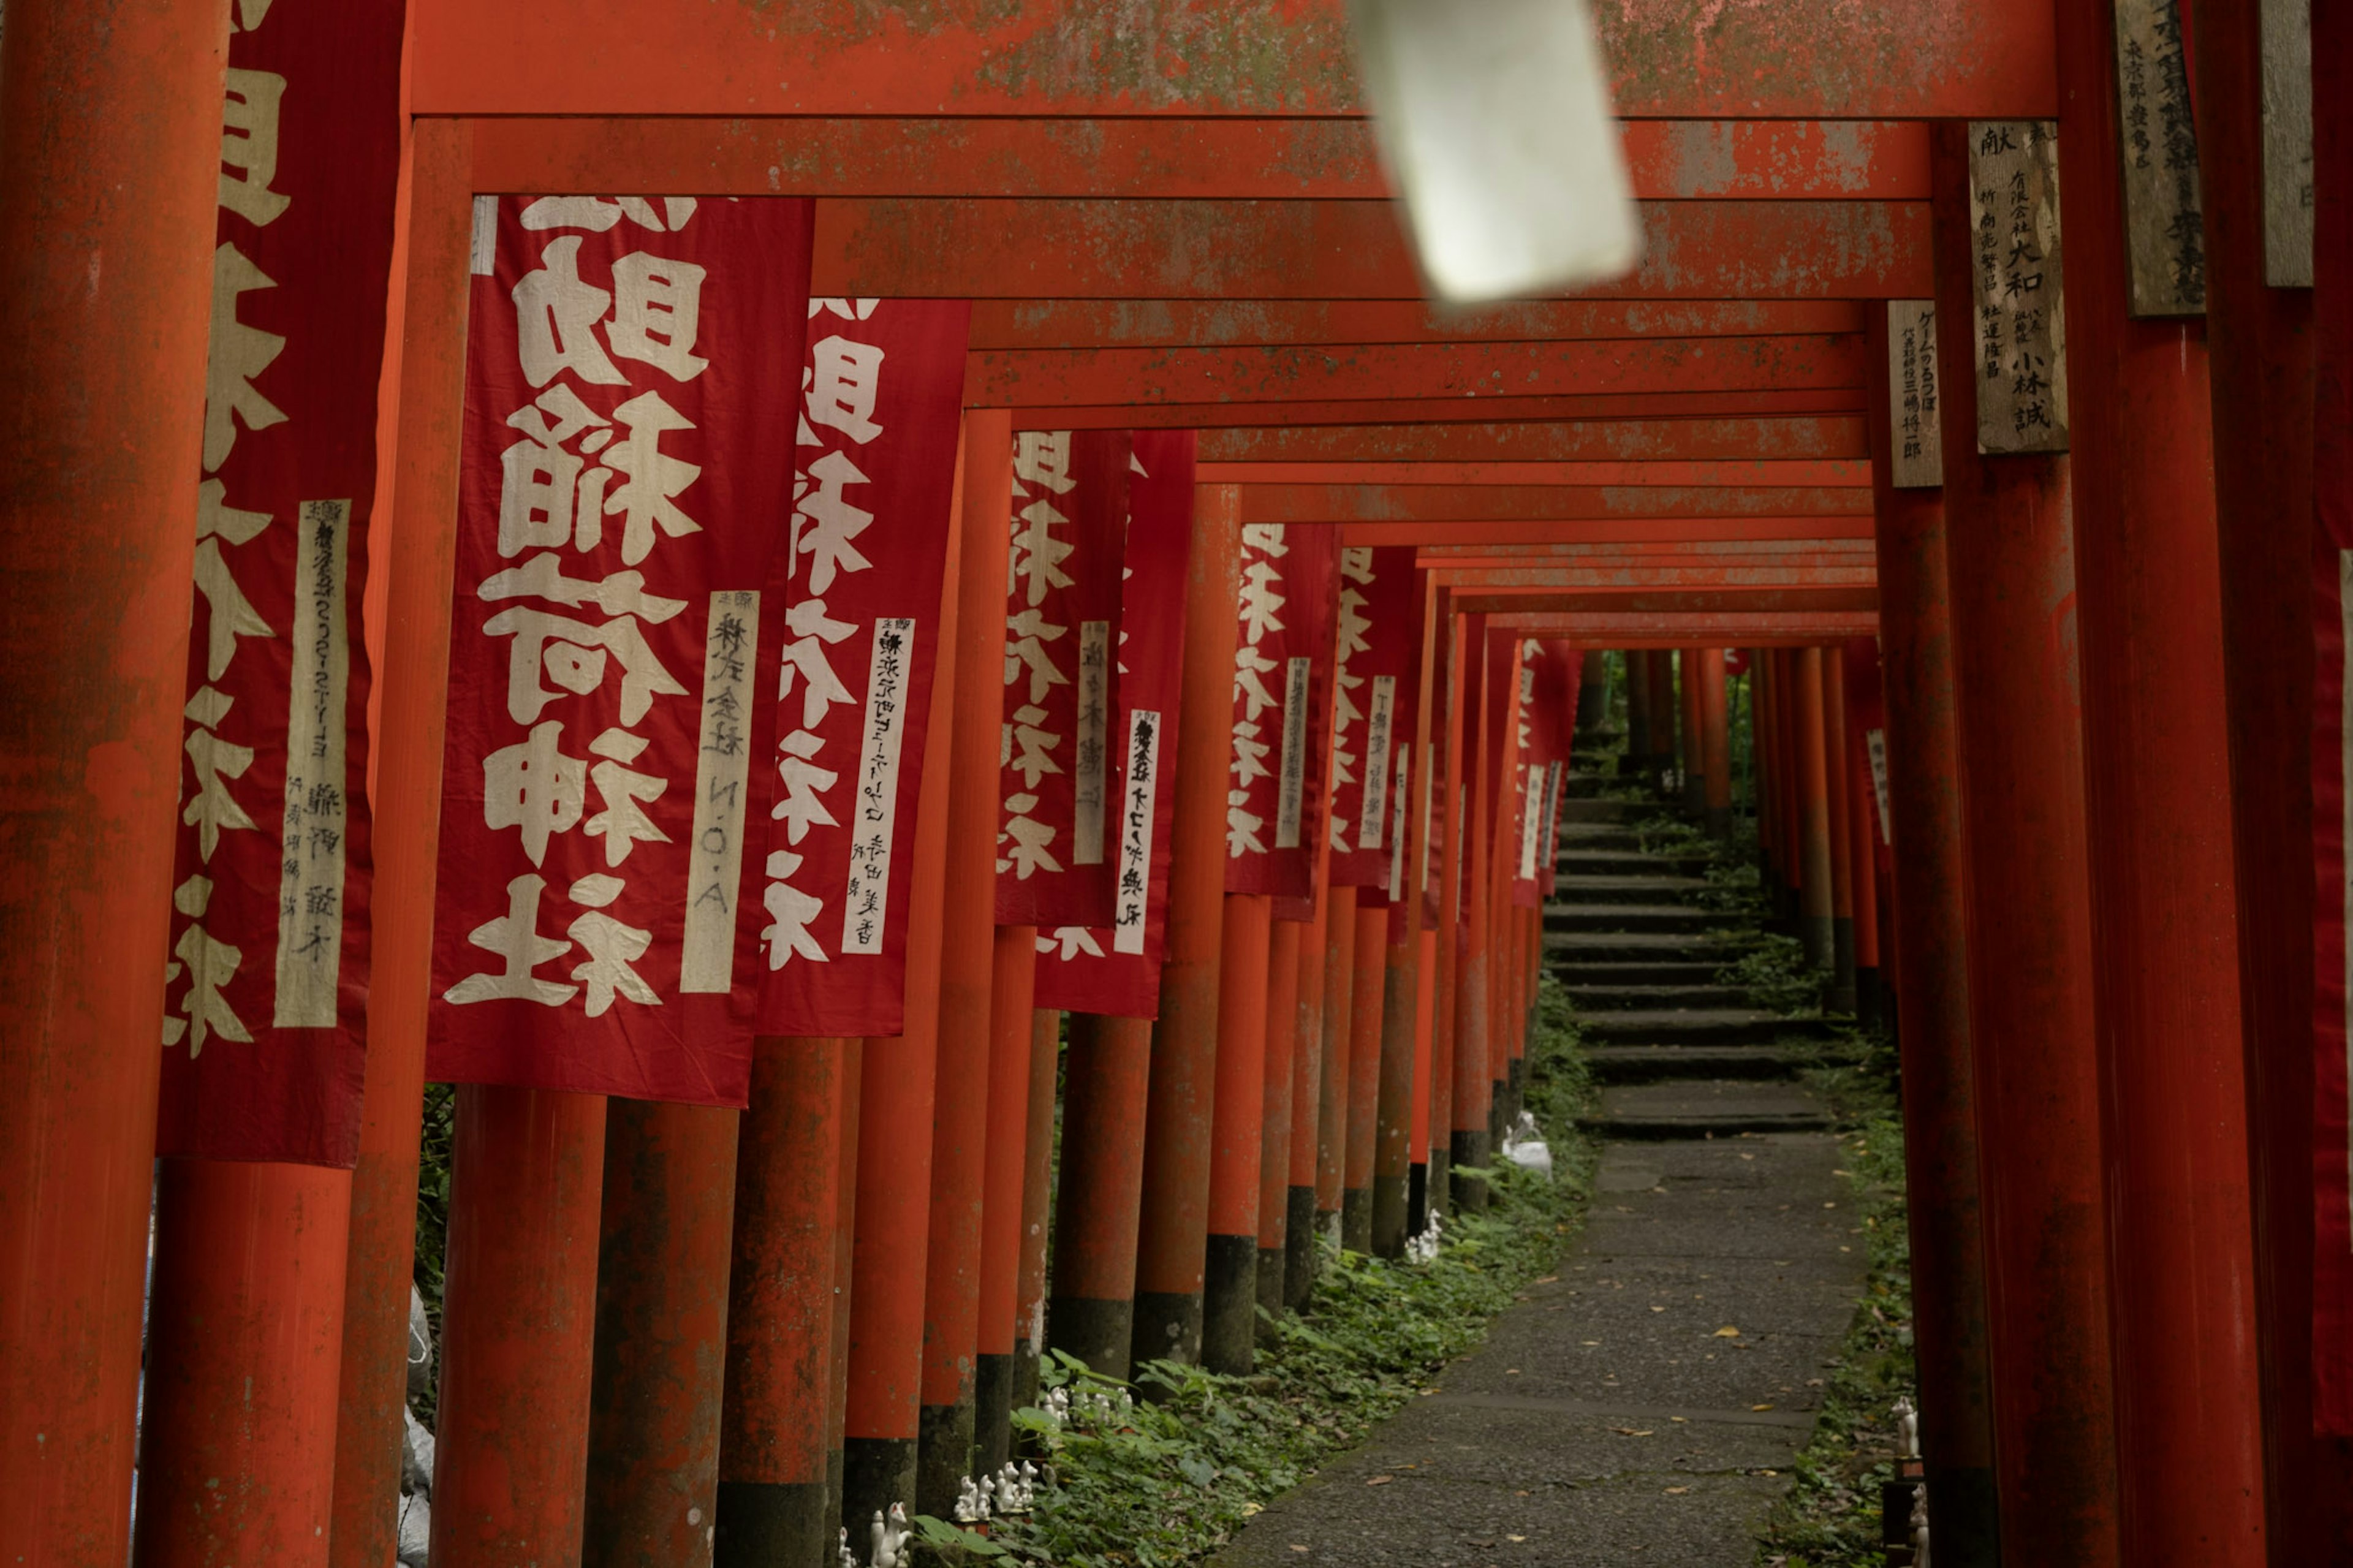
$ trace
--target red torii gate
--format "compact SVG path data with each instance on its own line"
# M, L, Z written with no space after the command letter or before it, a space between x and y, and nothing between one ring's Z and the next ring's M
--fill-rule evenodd
M1261 408L1105 402L1046 411L1053 425L1227 424L1204 458L1451 457L1853 457L1873 429L1899 767L1918 782L1966 759L1971 795L1898 792L1904 839L1944 899L1906 900L1906 963L1958 964L1957 882L1969 877L1972 1020L1947 973L1927 1042L1906 1012L1907 1075L1966 1104L1971 1037L2000 1136L1989 1250L2006 1289L2049 1308L2039 1349L1996 1326L2003 1472L2013 1547L2054 1562L2116 1561L2099 1178L2112 1178L2126 1531L2132 1547L2247 1563L2264 1492L2253 1406L2243 1184L2228 994L2238 975L2228 848L2166 826L2237 814L2253 1052L2291 1079L2310 1037L2298 1004L2313 893L2294 807L2309 757L2297 694L2311 468L2272 453L2310 420L2308 304L2262 288L2253 5L2197 5L2209 177L2226 598L2214 604L2201 342L2123 315L2104 10L2084 3L1950 8L1920 1L1870 14L1821 4L1694 19L1681 7L1612 10L1603 21L1651 245L1707 251L1630 284L1644 307L1726 291L1767 300L1930 295L1931 206L1945 247L1935 289L1950 320L1967 317L1964 192L1950 136L1931 181L1922 120L2061 115L2079 307L2075 459L1978 459L1967 448L1968 398L1947 419L1950 537L1936 507L1885 488L1884 354L1865 355L1869 388L1346 399ZM480 189L823 192L822 289L1132 298L1257 292L1356 321L1328 300L1407 300L1416 292L1367 153L1350 86L1335 5L1176 15L1149 37L1103 37L1080 7L916 25L831 6L473 5L417 0L405 323L387 524L401 545L389 592L379 853L432 865L457 395L463 353L465 197ZM92 215L74 236L19 247L0 301L25 345L9 537L48 570L6 635L9 668L48 668L60 626L99 625L104 660L26 710L26 810L44 825L5 904L8 1066L29 1094L0 1121L0 1236L26 1237L6 1292L27 1304L0 1345L1 1465L47 1552L117 1562L138 1291L135 1247L156 997L107 959L161 945L163 816L176 795L176 605L186 602L184 485L202 368L219 18L195 0L159 6L135 33L21 0L8 45L0 205L33 235L54 209ZM2283 1562L2326 1554L2344 1459L2308 1436L2308 1322L2297 1320L2312 1137L2295 1089L2258 1072L2272 1523ZM387 876L380 899L369 1152L355 1180L355 1254L409 1224L396 1166L413 1152L430 892ZM1548 507L1503 519L1349 520L1351 542L1864 539L1869 515L1564 517ZM973 211L973 196L1017 196L1103 240L1118 266L1029 268ZM2071 499L2086 655L2084 740L2050 633L2069 607ZM1930 1440L1971 1471L1965 1379L1929 1394ZM1967 1114L1927 1121L1943 1141L1914 1168L1957 1192ZM2236 796L2223 775L2222 626L2232 633ZM392 1343L387 1303L359 1287L353 1338ZM2073 1226L2058 1257L2030 1256L2020 1237L2038 1215ZM1923 1345L1935 1342L1929 1270L1964 1260L1973 1237L1924 1256ZM106 426L57 420L50 398L80 385ZM1942 631L1953 633L1968 698L1956 723ZM58 142L39 119L63 103L92 135ZM2073 781L2086 762L2103 831L2089 836ZM1682 618L1669 638L1766 641ZM2133 874L2153 843L2173 861L2158 887ZM1846 185L1783 177L1790 164L1845 170ZM1231 27L1257 45L1245 70L1220 47ZM1947 386L1968 384L1967 352L1947 342ZM2048 1061L2067 1068L2059 1089L2017 1076ZM58 1393L63 1366L97 1369L78 1394ZM2088 1139L2106 1085L2110 1148Z

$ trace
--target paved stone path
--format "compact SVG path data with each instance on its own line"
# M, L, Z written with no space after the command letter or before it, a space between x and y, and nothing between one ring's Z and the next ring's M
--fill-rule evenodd
M1484 1347L1444 1370L1431 1391L1306 1485L1270 1507L1215 1561L1224 1567L1511 1564L1750 1568L1756 1532L1812 1426L1820 1385L1862 1288L1864 1261L1821 1105L1788 1078L1788 1026L1715 984L1715 972L1742 940L1729 916L1696 906L1695 868L1642 855L1630 823L1638 807L1572 798L1564 829L1559 901L1547 910L1547 960L1574 991L1605 1087L1594 1131L1605 1141L1593 1212L1559 1268L1496 1322Z

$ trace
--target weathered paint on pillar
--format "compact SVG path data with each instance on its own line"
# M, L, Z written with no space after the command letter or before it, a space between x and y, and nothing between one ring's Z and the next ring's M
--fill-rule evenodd
M1490 1119L1493 1099L1487 942L1491 902L1492 778L1493 660L1488 655L1486 616L1465 616L1459 648L1463 675L1460 767L1449 775L1469 785L1454 792L1461 821L1450 825L1450 837L1459 837L1460 863L1465 868L1458 889L1462 952L1457 965L1452 1165L1484 1168L1491 1144ZM1458 1175L1451 1180L1456 1206L1483 1211L1487 1194L1483 1180ZM1642 657L1630 654L1630 666Z
M1346 887L1325 889L1324 975L1317 1140L1316 1186L1317 1228L1335 1244L1343 1243L1345 1177L1348 1151L1355 984L1356 889Z
M1224 900L1214 1104L1212 1121L1201 1349L1202 1363L1211 1371L1240 1376L1251 1371L1256 1333L1259 1177L1263 1139L1271 899L1268 895L1227 893Z
M1428 638L1437 677L1423 683L1438 705L1432 715L1430 784L1436 799L1421 816L1434 824L1437 888L1424 896L1423 909L1435 908L1436 980L1432 1011L1431 1090L1432 1204L1440 1212L1451 1212L1455 1204L1452 1179L1457 1029L1463 939L1461 921L1461 791L1464 619L1451 612L1442 595L1433 607L1435 634Z
M1870 426L1875 459L1876 549L1881 592L1891 816L1896 842L1894 964L1904 1091L1903 1109L1923 1448L1938 1498L1935 1551L1960 1568L1994 1568L2000 1559L1976 1073L1970 1008L1965 857L1944 496L1940 489L1895 489L1891 482L1886 325L1883 311L1873 323Z
M1061 1150L1046 1334L1048 1346L1111 1376L1124 1378L1130 1368L1144 1152L1135 1131L1145 1123L1151 1074L1152 1026L1149 1021L1071 1014Z
M1723 842L1730 838L1732 798L1730 730L1725 650L1721 648L1702 649L1699 663L1702 736L1705 767L1703 799L1703 819L1710 836Z
M1366 1254L1372 1250L1372 1193L1383 1048L1388 913L1385 909L1361 907L1361 899L1354 915L1345 1154L1342 1209L1342 1239L1347 1249Z
M2069 532L2069 466L2063 456L1978 457L1971 334L1940 333L1947 580L1952 618L1968 924L1968 957L1987 1231L2003 1559L2111 1568L2118 1564L2116 1476L2091 961L2083 773L2073 661L2075 580ZM1939 317L1972 321L1966 125L1933 130Z
M1797 781L1799 909L1799 937L1810 963L1827 976L1833 964L1834 895L1831 806L1825 747L1826 740L1824 677L1820 648L1810 647L1792 651Z
M0 618L0 667L43 675L14 686L0 713L14 858L0 900L0 1065L11 1088L0 1100L0 1494L11 1499L6 1541L35 1562L125 1562L164 992L194 550L192 512L204 394L226 39L220 5L208 0L169 0L135 8L16 0L0 89L0 208L10 231L0 304L13 361L1 395L11 436L0 470L10 613Z
M1134 1359L1198 1359L1217 1034L1233 656L1236 638L1240 488L1198 486L1193 545L1187 571L1186 630L1170 879L1160 1016L1153 1035L1132 1354Z
M836 1296L832 1318L832 1353L828 1373L826 1446L827 1524L837 1528L849 1521L844 1506L848 1475L847 1430L855 1283L864 1076L873 1055L869 1042L857 1041L849 1048L856 1068L844 1071L839 1145L836 1181L839 1209L833 1231Z
M992 961L987 1131L979 1272L979 1309L975 1397L975 1474L993 1473L1009 1459L1018 1376L1016 1350L1018 1278L1024 1261L1025 1189L1032 1146L1029 1121L1033 1083L1031 1058L1037 1011L1033 1005L1037 953L1034 926L997 927Z
M697 1568L713 1558L740 1112L731 1109L613 1100L607 1109L582 1561L587 1568Z
M1317 900L1314 918L1303 924L1298 941L1293 1028L1292 1125L1285 1225L1284 1303L1296 1311L1305 1306L1315 1277L1317 1258L1318 1174L1322 1145L1324 1071L1323 1017L1326 987L1326 935L1332 900L1327 888Z
M1852 871L1852 919L1857 1024L1867 1029L1877 1026L1885 1016L1886 982L1881 943L1879 879L1879 809L1858 688L1883 689L1876 641L1860 638L1848 641L1841 658L1846 695L1846 752L1842 760L1848 798L1847 834Z
M1036 1405L1040 1393L1039 1367L1046 1342L1050 1226L1052 1211L1057 1090L1062 1066L1061 1040L1063 1014L1040 1008L1032 1015L1018 1269L1017 1277L1012 1405L1017 1410Z
M1417 949L1413 1077L1409 1131L1411 1142L1409 1172L1408 1233L1419 1234L1426 1228L1433 1200L1442 1201L1432 1183L1433 1171L1442 1177L1444 1134L1434 1117L1434 1046L1437 971L1435 933L1416 915L1413 941Z
M1827 1002L1830 1011L1852 1015L1856 1005L1856 950L1853 843L1851 819L1855 808L1848 763L1848 710L1843 649L1832 645L1820 650L1823 707L1823 742L1831 885L1831 961Z
M377 675L370 931L368 1038L359 1152L353 1174L335 1447L335 1508L328 1540L332 1568L380 1568L396 1550L396 1485L403 1439L440 800L469 297L472 141L468 121L418 121L410 132L405 213L406 279L395 282L391 330L398 332L399 392L384 405L396 422L393 456L379 464L379 488L388 485L387 534L403 542L385 564L385 641Z
M862 1532L873 1513L914 1501L923 1335L934 1120L939 1036L944 900L919 897L909 908L903 1029L899 1037L868 1038L862 1047L850 1251L840 1510L843 1524ZM940 639L913 847L915 888L939 888L946 864L953 724L962 669L948 651L959 647L964 540L984 532L1005 535L1002 514L965 503L950 544L943 586ZM986 702L1001 690L997 666L979 678ZM967 449L988 422L967 415ZM987 449L1010 454L1010 436L1000 428ZM992 602L988 620L997 625L1002 608Z
M148 1354L135 1562L142 1567L240 1561L307 1565L325 1563L332 1498L350 1173L287 1163L169 1159L157 1163L154 1291Z
M440 1568L507 1568L520 1561L573 1564L581 1561L607 1109L601 1096L468 1085L457 1091L429 1555Z
M1400 1258L1408 1233L1413 1076L1416 1057L1419 940L1409 906L1382 910L1383 952L1376 1119L1371 1184L1370 1247L1377 1256Z
M1298 1076L1296 1053L1300 952L1306 922L1277 920L1271 922L1267 967L1262 1122L1260 1165L1255 1294L1258 1306L1271 1318L1284 1310L1291 1203L1293 1142L1295 1133L1294 1098ZM1266 1318L1260 1319L1256 1331L1262 1341L1271 1331Z
M772 1037L754 1040L750 1101L738 1137L732 1267L728 1283L727 1346L713 1561L721 1568L754 1568L777 1561L816 1561L833 1534L828 1492L829 1413L836 1384L836 1316L845 1300L848 1276L837 1273L837 1226L841 1209L848 1089L859 1072L859 1045L853 1040Z
M2249 1100L2262 1387L2267 1420L2267 1532L2275 1563L2353 1560L2353 1446L2313 1436L2314 1114L2313 1110L2314 857L2312 584L2314 565L2315 293L2266 286L2263 79L2264 0L2196 0L2194 52L2206 250L2221 605L2239 903L2241 1002ZM2343 92L2315 95L2316 190L2345 191L2352 122ZM2314 79L2342 82L2353 40L2353 15L2324 5L2311 17ZM2332 254L2340 254L2353 217L2342 202L2322 199L2314 218Z
M942 935L937 986L935 1086L933 1104L915 1510L948 1518L971 1464L975 1428L983 1216L987 1165L995 956L996 840L1000 815L1001 714L981 697L1003 665L1002 588L1008 568L1012 449L1011 416L1002 409L967 412L961 456L958 617L955 641L941 644L944 663L952 646L959 692L951 725L944 863L936 889Z

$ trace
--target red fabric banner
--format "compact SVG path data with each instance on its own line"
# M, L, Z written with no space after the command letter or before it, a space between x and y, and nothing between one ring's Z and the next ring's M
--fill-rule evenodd
M1576 716L1581 686L1583 654L1567 641L1555 639L1543 641L1535 657L1535 690L1532 743L1545 773L1537 849L1535 886L1541 899L1552 895L1556 884L1559 810L1573 757Z
M1339 554L1335 647L1336 667L1326 819L1331 854L1328 884L1358 888L1358 908L1388 907L1402 881L1421 648L1424 574L1416 570L1413 546L1344 548Z
M813 207L807 201L567 196L479 198L457 547L428 1073L434 1078L731 1106L744 1103L761 957L758 881L777 784L766 670L777 668L786 630L787 553L822 592L856 552L854 523L794 512L792 453L805 329Z
M1118 702L1113 635L1121 621L1123 562L1132 457L1126 431L1023 431L1016 435L1005 652L996 922L1004 925L1096 927L1113 924L1116 839L1112 802L1112 722Z
M821 299L809 302L790 545L776 602L782 624L770 806L756 878L764 961L757 1028L761 1034L836 1037L896 1036L902 1028L907 910L914 896L912 847L935 669L946 552L955 501L968 302Z
M198 502L182 806L174 891L157 1138L159 1154L350 1166L356 1158L363 1084L368 939L367 667L362 610L376 463L377 402L399 155L402 6L395 0L350 0L339 5L280 6L230 34L226 87L210 357Z
M1553 727L1546 700L1557 694L1545 680L1545 643L1525 637L1517 642L1516 754L1512 794L1504 807L1514 815L1514 827L1506 847L1511 861L1512 900L1516 907L1535 908L1541 901L1542 844L1546 837L1543 814L1550 799L1549 754Z
M1061 926L1039 931L1035 1006L1139 1018L1157 1018L1174 815L1176 752L1185 629L1185 586L1192 538L1196 434L1171 430L1134 432L1127 497L1126 576L1122 592L1113 776L1115 923L1108 927Z
M1229 799L1226 890L1294 900L1313 898L1318 854L1319 805L1329 744L1331 676L1337 591L1337 539L1332 527L1246 524L1242 530ZM1310 918L1303 910L1286 918Z

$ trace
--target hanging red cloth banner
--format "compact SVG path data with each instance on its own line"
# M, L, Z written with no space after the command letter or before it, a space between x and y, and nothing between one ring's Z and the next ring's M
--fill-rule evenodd
M1546 682L1546 644L1534 638L1517 640L1516 763L1512 778L1514 794L1506 807L1514 814L1514 834L1508 842L1512 863L1512 900L1516 907L1534 908L1541 903L1542 848L1546 837L1545 814L1553 798L1549 752L1553 731L1546 701L1557 696L1557 684Z
M1122 590L1113 761L1114 921L1107 927L1066 925L1039 931L1034 1006L1145 1019L1157 1017L1171 852L1178 705L1183 658L1185 585L1192 537L1196 434L1174 430L1134 432L1127 491L1126 574Z
M362 612L376 454L377 404L399 156L402 7L396 0L352 0L341 5L254 7L228 42L208 382L198 496L183 783L167 974L158 1153L350 1166L357 1154L364 1069L369 868L365 716L369 679Z
M1358 888L1358 909L1386 907L1398 897L1404 876L1414 731L1418 711L1424 576L1415 566L1416 549L1410 546L1343 548L1338 554L1335 668L1326 826L1330 848L1329 885Z
M1242 530L1229 797L1226 890L1300 901L1314 898L1323 776L1327 759L1338 556L1335 529L1322 525L1246 524ZM1312 919L1312 910L1284 910L1278 902L1278 918Z
M777 775L770 679L787 628L785 584L810 245L813 208L807 201L566 196L478 198L457 547L428 1072L432 1078L729 1106L744 1103L761 962L758 881ZM858 528L805 528L797 543L811 583L840 573Z
M1113 922L1113 719L1118 700L1113 635L1121 617L1123 554L1132 457L1126 431L1023 431L1016 435L1005 652L996 921L1000 925L1106 927Z
M765 1035L834 1037L897 1036L902 1028L906 919L913 891L912 844L935 667L945 558L955 494L969 302L825 299L810 301L788 558L781 575L782 653L772 697L778 702L770 769L774 790L756 879L763 973L758 1028Z

